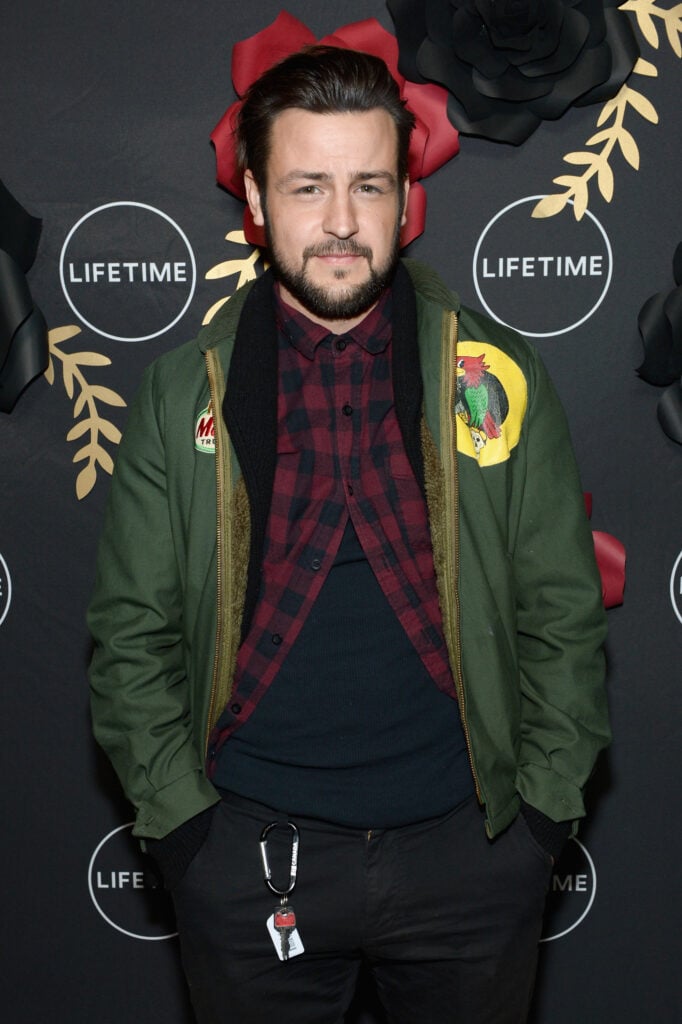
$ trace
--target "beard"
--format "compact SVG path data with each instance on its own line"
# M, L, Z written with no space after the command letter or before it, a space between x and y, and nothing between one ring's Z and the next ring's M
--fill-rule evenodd
M385 261L381 266L374 266L372 249L361 245L352 239L332 239L304 249L300 267L291 266L279 252L267 211L264 211L264 224L271 265L278 280L298 301L309 313L323 320L351 320L370 310L390 284L399 260L401 210L399 210L391 246ZM362 257L367 260L369 274L366 280L343 289L333 290L310 280L306 270L309 260L315 256L351 255ZM334 275L340 282L348 273L342 268L338 268Z

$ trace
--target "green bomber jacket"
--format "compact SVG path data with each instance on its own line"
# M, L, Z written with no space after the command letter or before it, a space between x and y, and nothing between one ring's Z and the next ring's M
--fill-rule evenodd
M514 332L470 310L424 265L405 259L394 285L394 395L407 453L425 493L444 629L476 788L490 837L502 831L518 813L521 798L556 822L577 820L585 814L582 793L599 751L609 742L603 650L606 625L594 549L564 414L537 352ZM146 370L119 450L100 545L95 586L87 620L95 643L90 673L94 730L136 811L135 835L159 839L220 799L205 772L208 736L230 696L237 652L255 602L276 451L276 343L270 273L240 289L191 343L166 353Z

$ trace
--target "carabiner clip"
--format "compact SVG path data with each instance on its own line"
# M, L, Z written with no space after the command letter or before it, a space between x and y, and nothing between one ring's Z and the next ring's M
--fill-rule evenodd
M275 821L264 827L260 836L260 850L264 873L264 881L270 891L279 896L284 897L293 891L296 881L298 856L299 834L297 826L289 821ZM292 832L292 844L289 887L285 890L277 889L271 882L272 875L267 854L267 837L272 830L280 825L290 828Z

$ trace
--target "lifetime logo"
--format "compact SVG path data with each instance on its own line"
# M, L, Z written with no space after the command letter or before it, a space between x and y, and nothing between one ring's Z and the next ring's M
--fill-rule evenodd
M0 555L0 626L4 621L10 608L12 593L12 585L9 570L6 562L2 555Z
M672 605L675 615L682 624L682 551L681 551L674 564L670 579L670 595Z
M576 221L570 203L559 216L534 219L531 212L542 196L533 196L520 199L506 206L492 217L481 233L474 252L473 275L477 294L484 308L497 321L530 337L546 337L565 333L578 327L593 315L604 300L611 282L613 261L611 246L605 230L588 210L580 222Z
M594 903L597 889L597 878L595 865L586 847L573 836L555 867L547 901L544 932L541 941L548 942L561 938L579 926L589 913Z
M188 278L188 262L162 263L129 261L123 262L84 261L80 264L68 263L68 281L73 284L96 283L103 281L110 284L126 283L141 283L186 282Z
M77 317L98 334L117 341L136 342L152 339L168 331L177 324L188 308L196 287L196 263L189 240L178 224L165 212L143 203L122 201L109 203L92 210L79 219L66 236L60 256L60 277L64 296Z
M172 900L150 867L150 861L145 858L132 834L132 822L111 830L98 844L91 857L88 869L88 888L94 907L107 924L128 937L148 941L158 941L173 938L176 934Z
M96 878L96 888L101 890L106 889L122 889L130 887L134 889L144 889L146 886L146 875L144 871L119 870L107 872L97 871ZM151 884L149 888L158 888L158 884Z
M516 256L498 257L496 265L485 256L482 262L482 278L510 278L516 275L527 278L536 276L549 277L601 277L605 272L603 254L583 255L576 258L569 256Z
M584 874L572 875L569 874L561 876L554 874L552 884L552 891L557 892L588 892L588 874Z

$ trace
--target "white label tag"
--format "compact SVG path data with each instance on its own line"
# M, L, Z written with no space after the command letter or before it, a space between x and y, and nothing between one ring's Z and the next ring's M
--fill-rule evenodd
M299 934L296 927L289 933L289 959L299 955L305 951ZM267 927L277 954L281 961L284 959L282 954L280 934L274 925L274 913L267 920Z

